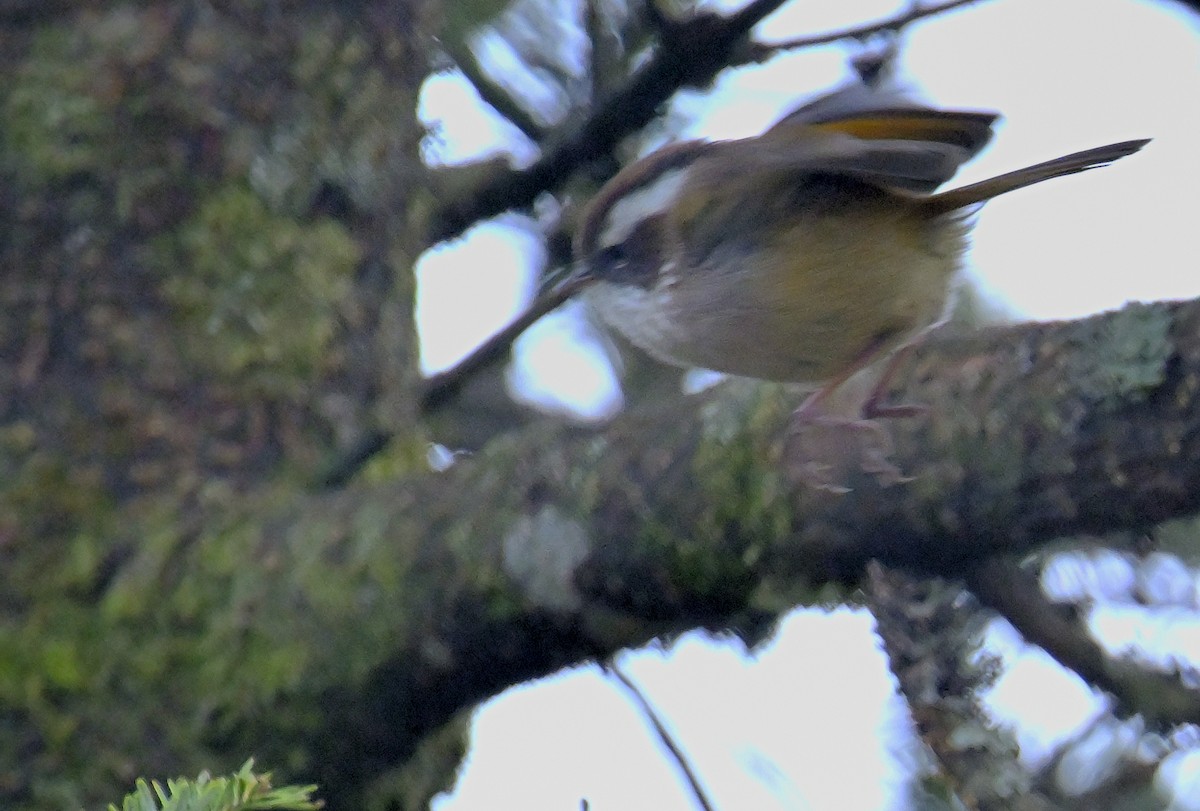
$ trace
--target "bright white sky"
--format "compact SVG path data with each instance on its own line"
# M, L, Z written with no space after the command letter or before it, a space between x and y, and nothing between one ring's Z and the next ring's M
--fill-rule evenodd
M1200 296L1195 240L1200 167L1200 50L1195 19L1163 2L1124 0L990 0L914 27L905 37L903 72L933 103L1004 112L996 140L958 179L964 183L1086 147L1139 137L1156 139L1143 152L1102 170L1051 182L990 202L979 218L969 270L1000 303L1027 318L1071 318L1138 300ZM794 612L768 647L749 660L737 648L687 636L670 650L626 653L623 663L674 727L719 808L865 810L897 807L908 725L865 612ZM671 762L619 688L590 666L507 692L477 713L473 749L455 793L434 805L439 811L577 809L585 797L594 809L694 809ZM418 315L426 371L450 366L519 311L530 294L542 251L527 221L509 214L422 258ZM689 137L740 137L757 133L798 101L847 79L846 48L835 46L780 57L765 65L723 77L713 94L686 94L673 105ZM991 639L1012 665L991 696L998 717L1037 718L1018 735L1026 757L1036 760L1094 715L1100 706L1084 685L998 623ZM599 415L618 407L618 394L585 326L569 308L532 329L519 344L514 379L523 395ZM429 80L421 113L440 130L439 160L457 162L500 151L527 163L533 148L487 112L461 80L451 74ZM898 4L876 0L794 1L760 27L761 38L788 38L847 26L890 14ZM1192 622L1170 631L1114 611L1095 620L1114 646L1167 635L1176 651L1200 663L1200 633ZM1179 768L1200 799L1200 757ZM1196 799L1176 810L1200 810Z

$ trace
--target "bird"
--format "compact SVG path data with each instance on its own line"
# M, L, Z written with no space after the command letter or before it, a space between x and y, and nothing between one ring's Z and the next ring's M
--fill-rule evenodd
M820 421L824 402L852 375L889 357L944 319L956 275L962 266L975 213L987 200L1043 181L1095 169L1139 151L1150 139L1129 140L1079 151L946 191L938 189L991 141L998 112L935 108L894 93L874 93L859 83L798 107L758 136L726 141L690 140L666 146L620 170L585 206L574 241L577 277L584 282L581 296L601 321L661 362L759 379L803 384L812 391L796 416ZM863 403L859 420L897 416L917 409L882 406L876 389Z

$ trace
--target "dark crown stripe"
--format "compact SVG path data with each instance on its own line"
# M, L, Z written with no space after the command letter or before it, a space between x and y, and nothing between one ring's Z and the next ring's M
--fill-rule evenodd
M585 209L583 217L583 225L579 232L575 247L576 255L581 258L589 255L596 249L596 243L612 206L619 200L639 189L650 186L667 172L689 165L700 155L711 148L712 144L700 141L688 141L664 147L646 158L632 164L621 171L601 189Z

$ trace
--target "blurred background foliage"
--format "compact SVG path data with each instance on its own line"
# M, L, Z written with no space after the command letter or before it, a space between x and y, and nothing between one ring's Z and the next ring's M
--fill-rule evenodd
M297 502L318 465L371 420L386 365L412 366L412 340L386 344L377 337L382 323L393 318L392 336L408 332L412 276L390 270L409 247L391 231L406 209L380 210L421 193L415 101L430 58L437 9L422 3L269 4L233 2L63 3L0 9L0 466L0 804L9 809L93 808L124 793L138 774L163 776L237 767L253 747L229 732L275 710L274 699L362 677L389 634L388 620L368 621L371 595L397 580L395 559L362 539L382 537L382 528L321 527L324 535L271 541L261 522ZM302 769L307 755L283 740L266 748L281 768ZM409 370L387 376L400 400Z

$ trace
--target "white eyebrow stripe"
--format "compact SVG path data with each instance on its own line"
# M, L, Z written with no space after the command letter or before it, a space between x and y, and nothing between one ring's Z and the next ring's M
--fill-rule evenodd
M676 168L664 172L652 182L624 195L610 206L605 219L605 226L596 242L599 247L610 247L619 244L629 237L636 226L650 215L667 211L675 202L686 179L686 168Z

